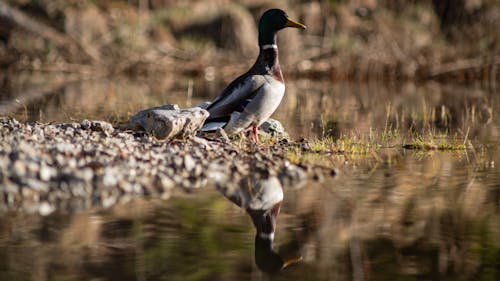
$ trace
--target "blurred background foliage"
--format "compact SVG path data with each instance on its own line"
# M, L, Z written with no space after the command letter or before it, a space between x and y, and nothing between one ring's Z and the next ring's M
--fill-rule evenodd
M241 1L117 0L110 1L94 0L1 0L0 5L0 68L10 71L25 70L58 71L91 75L106 75L120 73L135 75L151 75L175 72L192 76L205 75L205 68L213 66L217 72L235 73L251 64L258 51L256 23L264 10L274 7L282 8L293 18L305 23L308 28L305 32L285 31L280 34L280 58L286 72L311 78L326 78L335 80L404 79L424 79L499 80L499 39L500 7L497 0L417 0L287 1Z

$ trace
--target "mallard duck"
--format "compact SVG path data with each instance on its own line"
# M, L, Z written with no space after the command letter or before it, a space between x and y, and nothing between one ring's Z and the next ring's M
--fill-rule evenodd
M256 230L255 243L255 261L259 269L265 272L276 272L300 260L302 256L297 256L283 257L273 250L273 245L277 220L283 199L283 189L278 179L274 176L269 176L268 178L256 180L250 179L246 179L242 181L239 187L231 190L226 188L219 190L231 201L245 210L251 218Z
M277 9L270 9L263 14L259 22L259 28L258 41L260 50L256 62L248 71L231 82L206 108L210 114L201 131L212 131L222 127L229 134L237 134L252 128L254 141L258 143L258 127L269 118L279 105L284 95L285 89L284 80L278 59L277 32L283 28L290 27L305 29L305 25L291 20L283 10Z

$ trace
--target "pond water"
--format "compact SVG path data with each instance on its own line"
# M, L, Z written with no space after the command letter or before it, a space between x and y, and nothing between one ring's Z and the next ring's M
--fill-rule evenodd
M247 214L210 187L191 194L178 194L165 201L139 200L107 209L93 209L74 214L56 212L48 216L12 212L0 214L0 280L303 280L500 280L500 127L500 98L493 86L472 85L467 87L432 83L417 85L410 83L400 85L323 83L307 80L287 81L287 95L274 117L283 123L293 138L337 137L354 132L359 135L390 130L428 132L437 131L459 136L472 144L467 151L416 151L393 147L383 148L375 158L352 155L332 155L338 165L338 176L320 181L309 181L300 189L284 188L284 200L278 220L274 249L282 256L301 256L302 260L273 275L261 272L254 263L255 230ZM114 122L121 121L141 109L167 103L177 103L182 107L196 104L215 96L225 82L192 81L187 78L135 81L124 78L67 82L56 77L26 75L7 81L0 92L0 115L9 114L22 121L65 122L74 119L102 119Z
M372 130L392 129L405 132L412 128L417 131L422 132L436 128L440 130L465 135L469 129L468 136L481 142L494 141L499 137L498 125L499 121L498 110L500 106L500 98L495 84L484 85L478 84L468 86L430 82L424 84L406 83L334 83L309 80L286 81L286 94L280 106L272 117L282 122L294 138L331 136L336 137L346 132L366 133ZM140 110L164 104L175 103L182 107L192 106L213 99L229 81L183 78L166 76L161 79L133 80L127 77L100 79L78 80L65 76L27 73L11 78L4 78L4 83L0 82L0 115L11 115L22 121L65 122L72 120L93 119L106 120L114 123L123 121Z

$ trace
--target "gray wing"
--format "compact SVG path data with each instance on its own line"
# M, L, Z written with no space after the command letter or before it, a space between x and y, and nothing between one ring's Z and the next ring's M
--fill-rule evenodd
M251 97L267 80L261 75L254 75L250 76L242 75L235 80L226 87L223 91L210 105L207 109L209 111L210 115L209 119L214 118L230 115L237 107L247 99Z

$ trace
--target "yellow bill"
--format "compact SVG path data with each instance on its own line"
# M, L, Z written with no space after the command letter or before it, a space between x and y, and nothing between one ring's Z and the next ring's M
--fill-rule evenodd
M306 26L304 24L300 23L297 22L292 20L289 18L287 18L287 24L286 22L285 27L292 27L297 28L306 29Z

